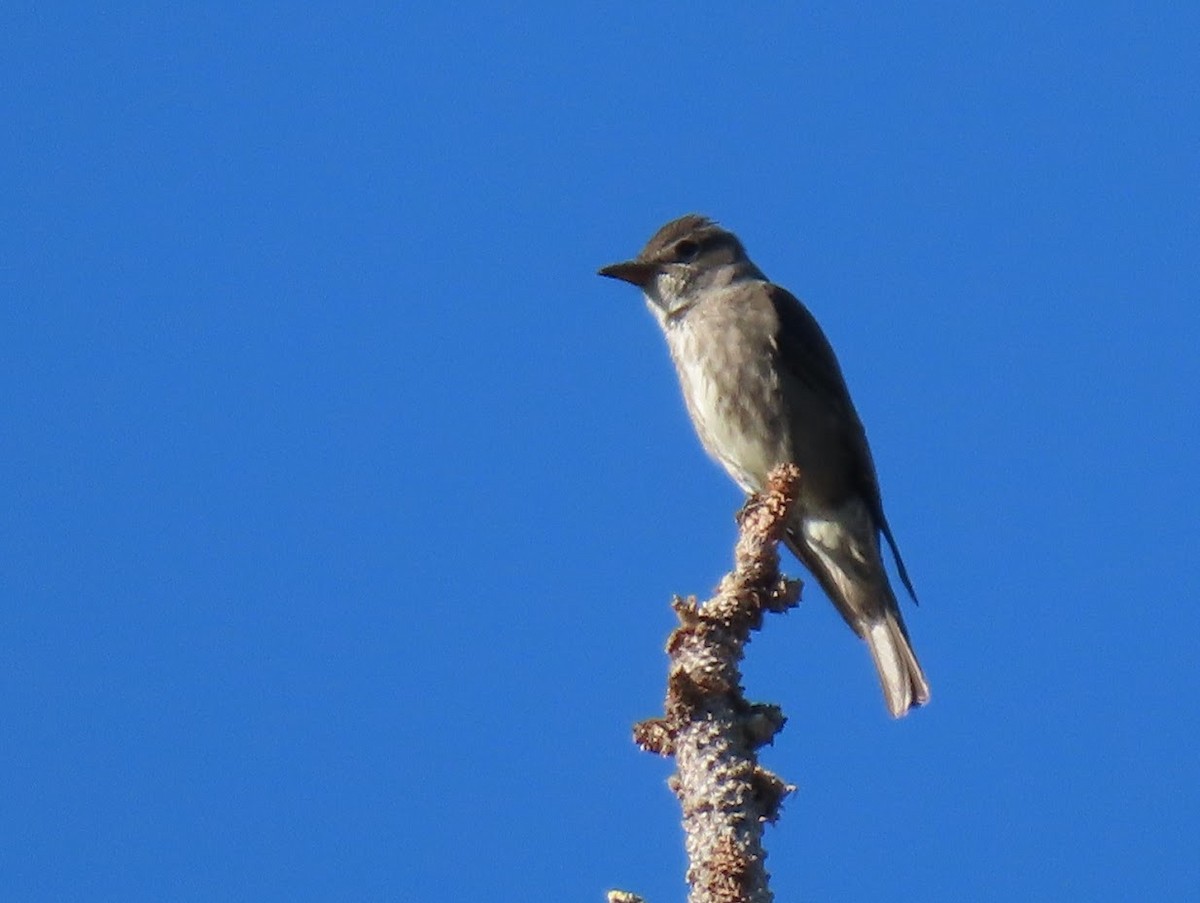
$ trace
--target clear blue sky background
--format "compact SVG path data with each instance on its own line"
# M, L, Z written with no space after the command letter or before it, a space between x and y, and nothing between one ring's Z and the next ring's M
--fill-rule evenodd
M708 593L728 564L739 495L693 439L661 339L635 290L595 277L597 266L632 255L663 220L694 210L739 232L763 270L810 303L837 348L875 449L889 513L923 602L906 615L934 688L934 704L899 724L887 718L867 655L818 591L753 641L746 669L750 696L783 705L791 720L765 761L799 789L767 841L780 900L1190 900L1200 898L1200 606L1196 474L1200 458L1200 11L1191 4L647 5L403 5L300 12L286 5L115 4L100 12L44 6L0 16L0 296L0 732L0 872L7 900L597 900L613 885L680 900L684 859L667 764L633 748L629 726L661 705L671 593Z

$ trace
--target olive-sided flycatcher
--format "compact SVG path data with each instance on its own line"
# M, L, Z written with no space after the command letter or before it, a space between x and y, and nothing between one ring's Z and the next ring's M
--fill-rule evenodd
M747 493L762 490L773 467L790 461L801 470L801 494L785 535L786 544L816 578L850 627L868 643L890 712L897 718L930 699L929 685L916 658L880 554L879 534L887 540L906 590L916 597L885 515L871 451L834 352L811 312L787 290L770 282L748 257L738 237L702 216L688 215L664 225L634 259L604 267L598 273L639 286L665 335L691 419L703 446Z

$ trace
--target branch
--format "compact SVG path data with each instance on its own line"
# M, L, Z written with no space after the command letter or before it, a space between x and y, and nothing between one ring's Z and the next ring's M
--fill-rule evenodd
M669 783L681 802L689 863L690 903L771 903L762 838L763 824L777 820L783 798L795 789L757 763L756 750L772 741L786 720L775 705L748 703L742 691L739 664L751 632L762 626L764 612L783 612L797 604L800 583L780 577L777 547L799 490L800 471L786 464L772 472L766 491L751 497L739 515L740 535L735 550L735 569L722 580L714 597L699 607L694 597L672 601L680 623L667 642L670 665L664 717L641 722L634 727L634 742L648 751L676 757L677 771Z

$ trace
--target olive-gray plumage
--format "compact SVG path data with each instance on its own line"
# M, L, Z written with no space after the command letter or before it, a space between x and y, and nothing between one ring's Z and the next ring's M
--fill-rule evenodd
M848 624L870 647L890 712L897 717L929 700L929 686L914 654L880 555L879 534L889 542L904 586L916 597L884 514L872 455L834 352L812 314L788 291L770 282L750 260L737 237L702 216L688 215L662 226L636 258L601 269L599 273L640 286L668 342L688 410L703 446L747 493L762 489L771 470L780 463L795 463L802 472L801 494L785 542L820 583Z

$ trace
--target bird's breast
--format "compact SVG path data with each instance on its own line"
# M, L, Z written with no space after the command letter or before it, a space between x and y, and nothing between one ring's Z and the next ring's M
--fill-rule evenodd
M745 322L729 317L701 315L705 312L696 309L677 322L666 324L667 339L689 413L703 446L748 493L762 488L771 469L790 459L790 438L777 368L773 334L769 323Z

